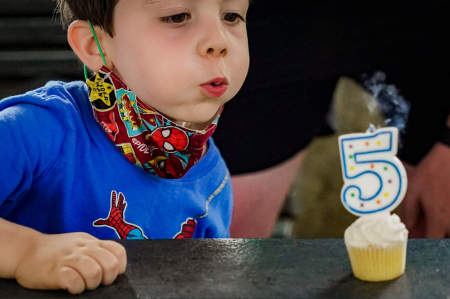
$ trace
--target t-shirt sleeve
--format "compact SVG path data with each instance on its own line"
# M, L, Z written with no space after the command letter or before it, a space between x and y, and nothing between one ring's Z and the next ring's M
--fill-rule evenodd
M28 101L23 101L20 98L16 99L7 99L0 102L0 207L7 201L14 201L30 191L34 183L38 181L40 177L46 174L57 161L62 142L64 138L64 133L57 116L55 109L41 105L32 104Z

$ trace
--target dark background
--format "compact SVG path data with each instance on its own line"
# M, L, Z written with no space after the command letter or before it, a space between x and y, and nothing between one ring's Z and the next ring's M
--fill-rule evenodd
M370 75L377 71L383 71L386 75L386 82L395 85L412 105L401 157L411 163L417 163L442 133L449 110L447 87L449 81L448 50L445 45L450 36L447 22L450 6L448 1L407 2L393 1L362 1L358 4L340 1L271 1L255 0L249 10L248 23L251 64L248 77L240 93L225 108L215 138L233 174L264 169L282 161L306 146L315 135L329 132L325 119L338 77L348 76L360 81L364 74ZM67 80L83 80L82 67L66 43L65 33L60 27L58 18L53 13L56 3L51 0L0 0L0 98L19 93L40 86L50 79Z

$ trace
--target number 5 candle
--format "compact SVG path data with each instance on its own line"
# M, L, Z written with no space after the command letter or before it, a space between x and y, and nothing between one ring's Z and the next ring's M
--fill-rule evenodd
M376 130L370 127L366 133L353 133L339 136L339 145L341 162L341 166L344 183L341 193L341 197L342 203L347 210L354 215L359 216L380 212L390 212L398 206L403 199L407 186L407 178L405 169L397 157L398 131L397 127L387 127Z

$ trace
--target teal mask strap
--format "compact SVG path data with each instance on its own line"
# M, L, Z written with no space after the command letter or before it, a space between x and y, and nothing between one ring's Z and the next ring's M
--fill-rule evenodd
M98 48L103 61L103 65L106 66L106 60L101 47L94 29L93 26L89 20L88 19L88 23L90 27L92 33ZM86 65L84 65L84 74L86 81L88 78L88 74Z

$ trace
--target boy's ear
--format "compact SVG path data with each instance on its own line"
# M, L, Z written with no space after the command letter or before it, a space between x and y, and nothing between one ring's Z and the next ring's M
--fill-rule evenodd
M67 35L68 41L72 49L81 61L91 70L97 72L103 65L103 61L101 55L94 37L89 24L87 21L80 20L76 20L70 24ZM100 46L102 46L102 40L105 34L108 34L102 30L96 30L96 33ZM101 47L106 60L108 68L110 67L111 61L108 61L107 53L105 51L104 47Z

